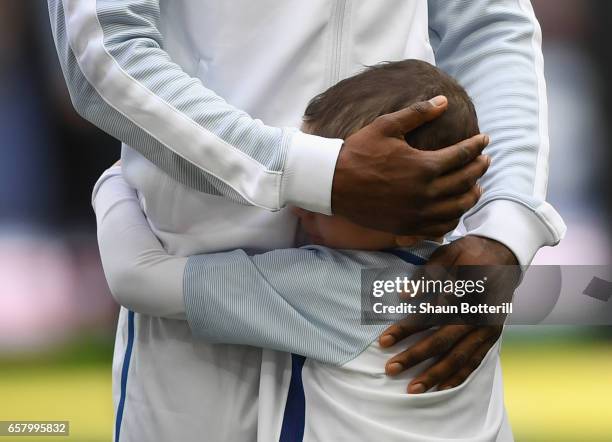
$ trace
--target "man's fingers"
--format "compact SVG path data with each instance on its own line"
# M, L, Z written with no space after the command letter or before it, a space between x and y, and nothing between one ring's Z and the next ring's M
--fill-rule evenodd
M487 327L480 327L470 333L455 346L443 357L440 360L413 379L408 386L408 392L415 394L423 393L441 383L440 390L443 384L447 389L448 387L445 381L449 381L454 374L463 369L471 367L466 365L476 353L487 341L490 338L491 332Z
M389 327L379 336L379 344L383 347L389 347L406 338L412 335L429 328L426 326L417 325L408 320L400 320Z
M477 184L477 180L481 178L487 171L491 162L490 157L484 155L480 155L473 161L463 168L437 178L431 184L431 192L434 197L438 198L459 195L469 191Z
M461 195L450 197L433 205L429 210L427 215L430 220L444 223L450 220L454 220L459 218L476 204L482 195L482 187L475 185L468 191Z
M427 222L423 227L415 231L415 234L428 237L438 237L442 236L456 228L462 215L472 208L478 201L482 193L482 189L477 185L463 195L451 197L436 203L429 208L427 214L422 216Z
M381 131L385 135L397 137L402 137L407 133L428 122L440 116L446 110L448 103L447 97L442 96L437 96L428 101L418 102L398 111L378 117L374 123Z
M475 136L454 145L435 151L429 152L437 165L437 172L439 176L444 175L461 167L469 163L480 155L489 142L489 137L482 134Z
M472 326L462 325L449 325L436 330L432 335L428 336L405 351L389 359L385 368L388 375L396 375L409 368L432 357L446 353L453 345L473 328Z
M456 387L464 382L481 364L484 358L493 345L497 342L497 337L491 337L482 344L472 355L468 360L464 367L460 369L449 379L440 383L439 390L443 390Z

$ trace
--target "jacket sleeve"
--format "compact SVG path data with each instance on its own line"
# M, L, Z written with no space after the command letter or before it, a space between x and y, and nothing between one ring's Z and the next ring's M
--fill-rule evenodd
M465 216L458 232L492 238L506 245L517 257L520 265L528 265L539 248L557 244L564 235L566 229L562 219L546 200L549 149L547 104L541 47L541 31L529 0L428 0L430 40L438 66L455 77L466 89L474 101L482 132L491 136L491 142L486 151L492 158L492 165L481 181L485 192L478 204Z
M168 254L152 231L142 211L135 191L123 180L120 167L113 167L103 173L95 185L92 197L92 203L96 216L98 244L103 268L109 288L114 298L120 305L137 313L174 319L185 319L185 306L183 298L183 276L187 258L173 256Z
M96 184L92 197L97 222L99 249L106 278L113 297L122 306L138 313L188 321L194 337L213 343L242 344L296 353L332 364L341 365L363 351L384 329L385 325L361 325L361 271L365 262L351 258L350 252L341 252L319 247L281 250L250 256L242 250L220 253L198 255L188 258L169 255L151 230L140 207L136 193L123 179L119 166L105 171Z
M294 129L270 127L231 106L198 80L189 76L172 60L164 49L163 36L159 28L160 17L159 0L48 0L52 29L60 61L73 103L78 113L94 124L133 148L178 181L203 192L221 194L240 202L275 211L289 203L323 213L331 213L331 189L334 169L342 140L330 139L305 134Z
M186 265L183 285L187 320L194 336L215 343L241 344L294 353L323 362L340 366L353 359L375 340L389 324L369 324L361 322L361 270L368 265L358 259L359 251L338 251L316 246L308 246L302 248L280 249L252 256L241 250L190 257ZM409 265L398 266L395 275L406 274Z

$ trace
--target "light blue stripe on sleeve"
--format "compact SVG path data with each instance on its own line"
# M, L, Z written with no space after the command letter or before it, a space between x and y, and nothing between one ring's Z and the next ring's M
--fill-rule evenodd
M243 344L294 353L335 365L342 365L358 355L379 336L387 325L364 325L361 321L361 271L365 268L401 268L402 274L409 274L414 268L414 264L407 264L392 254L383 252L339 251L317 246L309 246L304 248L277 250L260 255L248 256L242 249L231 252L196 256L189 259L184 273L184 292L187 318L194 335L213 342ZM430 246L429 251L422 247L421 254L428 255L435 246Z

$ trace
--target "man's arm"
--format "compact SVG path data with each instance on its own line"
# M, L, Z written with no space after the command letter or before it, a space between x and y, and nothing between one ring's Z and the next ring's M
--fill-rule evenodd
M477 205L466 214L456 234L467 235L439 248L427 263L432 266L470 266L529 265L538 249L543 246L556 244L565 234L565 226L559 215L545 200L548 166L547 110L539 25L528 0L429 0L430 38L439 66L451 74L468 90L476 105L481 129L492 136L488 152L492 159L491 171L480 181L486 191ZM423 392L437 384L441 389L454 387L462 383L477 366L501 334L501 327L447 325L390 360L387 366L388 374L397 374L425 359L438 356L438 362L416 377L409 386L409 392ZM401 321L385 331L380 341L382 346L389 346L413 334L415 330Z
M344 141L308 135L296 130L270 127L231 106L174 62L164 49L163 36L159 28L160 15L159 0L48 0L53 33L63 72L76 110L94 124L135 149L177 181L203 192L223 195L239 202L274 210L289 204L328 214L334 211L362 224L409 234L439 234L455 227L461 215L477 201L479 194L475 181L486 171L487 163L480 153L486 144L482 135L440 151L424 152L408 148L402 137L405 133L439 116L446 108L447 100L419 103L401 112L382 117ZM457 170L454 179L442 178L446 172Z
M122 305L139 313L188 320L195 336L213 343L230 343L251 345L296 353L325 362L340 365L358 354L380 334L384 326L365 326L360 324L360 269L366 265L341 253L322 248L284 249L249 257L243 250L184 258L168 255L151 230L140 208L136 194L123 179L118 167L105 172L94 188L93 203L96 213L100 252L106 277L113 296Z
M176 180L203 192L226 195L237 201L276 210L290 202L324 212L330 212L331 180L342 140L328 139L305 134L293 129L282 129L268 126L233 107L176 64L164 49L163 36L159 28L160 15L159 0L49 0L49 12L59 58L74 106L84 118L134 148Z
M555 210L545 201L548 176L549 145L547 121L547 105L541 48L541 31L529 0L429 0L430 39L439 66L458 80L466 89L475 103L481 130L492 138L485 152L493 159L489 172L479 181L484 189L484 196L464 217L464 234L476 235L496 240L508 247L516 256L521 265L528 265L540 247L557 243L565 234L565 225Z

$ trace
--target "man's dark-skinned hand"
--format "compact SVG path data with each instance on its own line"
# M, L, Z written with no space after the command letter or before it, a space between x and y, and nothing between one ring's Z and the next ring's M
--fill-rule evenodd
M478 367L489 350L496 342L502 331L503 325L444 325L403 352L396 355L387 362L386 371L388 375L396 375L413 366L430 358L437 358L436 362L413 379L408 386L408 392L418 394L437 386L441 390L459 386ZM509 249L499 242L486 238L474 236L466 236L440 248L432 255L426 266L458 267L463 266L514 266L508 268L512 273L512 278L518 280L518 263L515 256ZM381 347L388 347L416 333L426 330L428 326L415 324L407 319L393 324L379 337ZM489 282L495 284L495 278L508 280L508 273L492 272L487 275Z
M332 189L332 211L364 226L403 235L440 236L454 229L457 225L460 217L476 203L482 193L476 181L486 172L490 162L489 158L481 154L488 141L487 135L478 135L449 147L433 151L418 150L408 145L404 138L405 134L438 117L446 110L449 101L441 96L426 102L419 102L397 112L381 116L368 125L346 139L340 151L334 174Z

